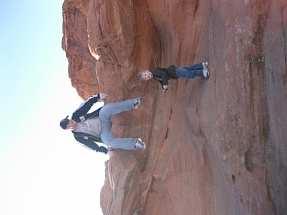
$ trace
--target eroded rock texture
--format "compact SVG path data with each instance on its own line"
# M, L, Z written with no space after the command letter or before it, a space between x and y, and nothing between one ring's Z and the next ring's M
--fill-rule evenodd
M286 0L179 0L156 1L152 0L65 0L63 7L63 38L62 47L66 52L69 63L69 75L72 85L83 99L96 92L107 92L110 102L141 96L142 102L141 108L113 117L113 131L119 136L142 137L149 147L146 152L133 152L117 150L106 164L106 179L101 194L101 205L104 215L183 215L198 214L202 215L215 214L219 215L276 214L287 214L287 113L286 66L287 4ZM211 75L208 81L201 78L189 80L173 80L167 93L163 95L160 86L156 81L140 82L137 77L137 73L140 68L175 65L186 66L208 59Z

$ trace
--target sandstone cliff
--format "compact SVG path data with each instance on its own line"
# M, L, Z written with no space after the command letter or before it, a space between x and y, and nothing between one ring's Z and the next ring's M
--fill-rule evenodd
M106 179L101 192L101 207L105 215L208 215L287 214L287 113L286 66L287 4L286 0L169 0L165 1L145 0L65 0L63 7L63 37L62 46L69 62L69 75L72 85L83 99L96 92L107 92L110 102L141 96L142 104L140 108L113 118L113 131L119 136L142 137L148 145L147 152L132 152L117 150L106 164ZM137 77L137 73L140 68L151 68L175 64L181 66L186 66L208 59L211 75L209 80L198 79L170 81L170 88L164 96L157 81L140 82Z

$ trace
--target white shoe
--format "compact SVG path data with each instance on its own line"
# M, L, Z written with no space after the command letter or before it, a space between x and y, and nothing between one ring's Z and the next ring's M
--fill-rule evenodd
M207 69L208 67L208 63L209 62L205 61L203 62L202 63L203 69Z
M135 148L138 149L145 151L144 150L146 149L146 145L142 140L141 138L138 138L135 144Z
M135 98L134 101L134 107L135 109L138 108L141 103L141 97L137 97L139 98Z
M204 68L203 71L203 75L205 78L209 78L209 73L208 68Z

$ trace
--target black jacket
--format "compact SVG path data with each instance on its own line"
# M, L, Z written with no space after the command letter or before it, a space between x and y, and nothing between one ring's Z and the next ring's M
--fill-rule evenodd
M86 120L94 117L98 117L100 112L101 108L98 109L90 113L88 113L88 112L95 103L100 99L100 95L99 94L95 94L82 103L78 109L72 114L72 118L71 119L77 122L82 122ZM99 142L101 143L103 142L100 137L95 136L88 134L85 133L72 131L73 134L75 139L79 142L83 144L90 149L107 154L108 151L106 147L102 146L98 146L95 142Z
M173 65L172 65L167 68L158 68L151 70L152 75L153 73L153 78L159 82L161 82L160 83L163 89L163 85L168 85L168 80L173 79L178 79L178 77L175 70L175 66Z

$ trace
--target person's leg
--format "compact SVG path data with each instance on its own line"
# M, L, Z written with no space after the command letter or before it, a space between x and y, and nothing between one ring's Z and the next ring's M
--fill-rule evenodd
M124 111L128 111L134 108L134 100L132 99L128 100L126 100L121 102L113 103L111 103L105 104L102 108L99 113L99 117L102 124L104 124L109 121L112 115L118 114Z
M99 118L100 120L102 125L101 138L103 140L104 144L113 149L119 148L127 150L136 150L135 145L137 138L116 138L113 134L113 133L111 129L111 120L110 120L113 115L118 114L124 111L128 111L135 108L134 99L129 99L131 100L126 100L122 102L112 103L107 104L103 106L101 110L100 109Z
M183 69L190 70L203 70L203 66L202 63L196 63L198 64L194 64L188 67L182 67Z
M136 150L135 145L137 138L116 138L113 134L110 126L104 126L106 127L102 127L101 138L104 144L113 149L119 149L132 150Z
M199 76L203 76L203 69L202 64L197 64L193 65L189 67L179 67L175 66L176 73L179 78L187 78L185 79L194 78Z

